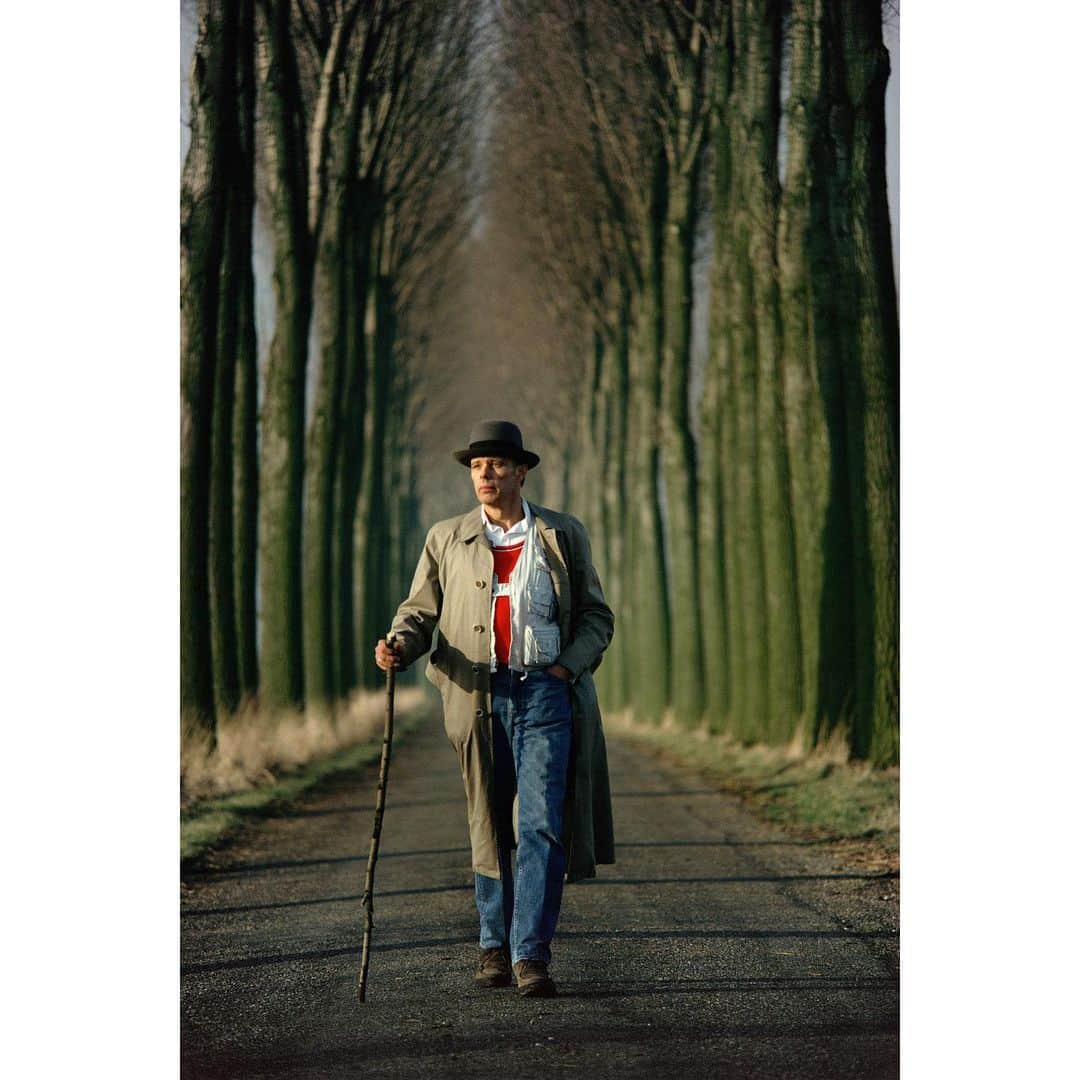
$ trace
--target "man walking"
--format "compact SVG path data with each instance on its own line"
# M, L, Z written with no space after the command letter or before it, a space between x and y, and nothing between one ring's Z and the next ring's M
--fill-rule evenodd
M563 882L595 876L595 865L614 862L612 820L605 745L592 675L613 633L613 614L604 599L584 526L575 518L523 500L521 492L528 470L539 465L538 455L524 448L519 427L502 419L477 422L467 448L452 455L469 469L479 508L436 524L429 530L408 597L399 607L391 629L395 648L380 639L374 656L381 669L404 668L429 650L436 625L440 636L425 673L442 695L446 732L459 757L466 793L481 949L473 984L484 988L510 985L512 969L521 995L548 997L557 992L549 971L552 943L561 904ZM516 833L516 867L510 861Z

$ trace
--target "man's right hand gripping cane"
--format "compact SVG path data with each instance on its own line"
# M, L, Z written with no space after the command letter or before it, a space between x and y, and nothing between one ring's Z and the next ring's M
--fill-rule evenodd
M402 646L396 641L389 646L385 639L379 639L375 649L375 662L380 669L386 671L392 668L400 670L402 666L400 651Z

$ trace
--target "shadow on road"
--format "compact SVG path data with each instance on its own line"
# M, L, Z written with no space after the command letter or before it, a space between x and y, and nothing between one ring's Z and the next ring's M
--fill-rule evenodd
M283 811L279 816L294 818L319 817L354 813L373 816L375 808L373 803L361 805L348 805L326 808L314 808L292 807ZM416 799L405 802L395 801L392 805L394 810L402 810L423 807L454 806L464 809L465 803L463 798L445 799Z
M559 939L618 940L683 940L706 939L753 940L776 939L817 940L840 939L855 940L890 939L898 935L890 931L769 929L759 930L734 929L730 930L666 930L562 931ZM236 969L329 959L360 952L356 945L332 949L235 958L180 966L181 976ZM373 953L420 949L427 950L442 946L475 945L475 935L461 937L428 939L410 941L373 944Z
M366 863L368 857L366 853L346 856L331 856L308 859L278 860L252 863L236 863L220 868L211 868L200 871L192 877L221 879L243 874L272 870L354 863ZM454 847L435 849L420 849L408 851L380 851L378 860L383 861L387 859L454 854L471 854L470 847Z
M182 919L200 916L212 916L294 908L325 904L357 902L362 900L364 894L356 893L347 895L255 904L199 908L185 908L181 913ZM378 900L393 897L459 892L473 893L474 886L470 883L459 885L423 887L395 890L379 890L376 896Z

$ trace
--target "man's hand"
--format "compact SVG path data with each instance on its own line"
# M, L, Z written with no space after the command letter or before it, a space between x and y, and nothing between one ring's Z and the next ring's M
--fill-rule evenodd
M401 668L400 646L395 642L392 646L388 646L385 639L379 639L375 649L375 661L378 667L384 671Z
M570 683L572 680L572 673L566 668L559 664L555 664L546 669L546 673L553 675L565 682Z

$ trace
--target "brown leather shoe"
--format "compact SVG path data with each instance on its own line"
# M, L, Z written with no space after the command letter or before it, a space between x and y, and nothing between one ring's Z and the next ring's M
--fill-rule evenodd
M521 996L553 997L557 996L556 986L550 976L547 964L541 960L533 959L523 959L514 964L514 971L516 976L518 991Z
M479 988L487 988L502 987L510 985L511 979L510 956L508 947L485 948L481 950L476 971L474 975L474 985Z

